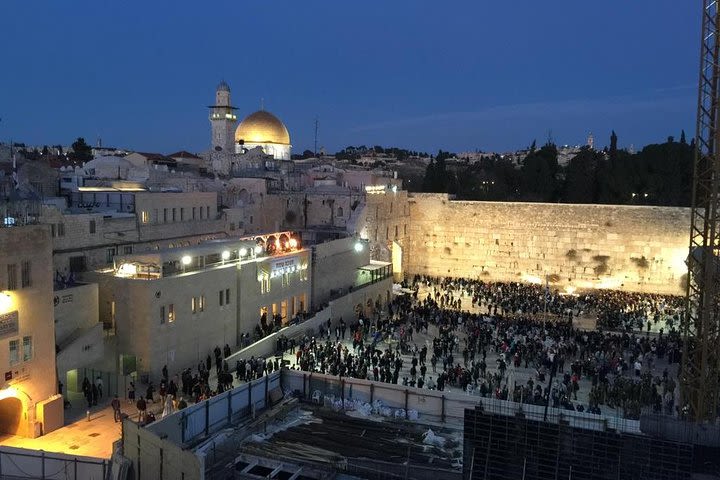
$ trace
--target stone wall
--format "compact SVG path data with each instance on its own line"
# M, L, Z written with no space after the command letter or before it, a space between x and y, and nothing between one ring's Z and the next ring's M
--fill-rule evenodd
M404 267L406 274L422 273L437 276L451 276L503 281L526 281L540 283L547 277L550 284L562 288L613 288L635 291L683 294L686 277L685 259L688 253L690 210L686 208L636 206L450 201L446 195L430 194L415 194L410 197L410 230L405 242Z

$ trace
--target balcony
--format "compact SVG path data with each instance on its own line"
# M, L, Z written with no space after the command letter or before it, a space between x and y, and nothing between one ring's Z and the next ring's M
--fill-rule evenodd
M361 288L367 285L373 284L392 277L392 267L391 263L372 260L370 264L357 268L357 279L351 288L355 289Z

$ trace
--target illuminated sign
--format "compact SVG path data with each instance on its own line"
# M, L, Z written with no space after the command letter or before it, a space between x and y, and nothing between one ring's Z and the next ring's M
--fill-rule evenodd
M365 188L366 193L373 194L380 194L385 193L387 188L386 185L366 185Z
M291 257L273 261L271 264L271 278L284 273L289 273L298 270L298 257Z
M19 320L18 311L13 311L5 314L0 314L0 338L3 338L11 336L17 335L19 331Z

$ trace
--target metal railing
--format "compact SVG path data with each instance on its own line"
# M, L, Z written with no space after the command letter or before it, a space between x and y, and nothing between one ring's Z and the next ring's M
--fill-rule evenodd
M0 447L0 479L31 479L64 480L106 479L110 471L110 460L98 459L93 460L87 457L81 458L60 454L48 453L42 450L36 451L32 450L10 449L6 447Z

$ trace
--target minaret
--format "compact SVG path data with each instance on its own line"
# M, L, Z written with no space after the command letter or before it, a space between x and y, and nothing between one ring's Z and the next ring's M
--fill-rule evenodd
M213 150L229 153L234 153L234 135L235 125L237 118L235 112L236 108L231 105L230 98L230 89L228 84L224 80L217 86L215 105L209 106L210 111L209 118L211 125L211 146Z

